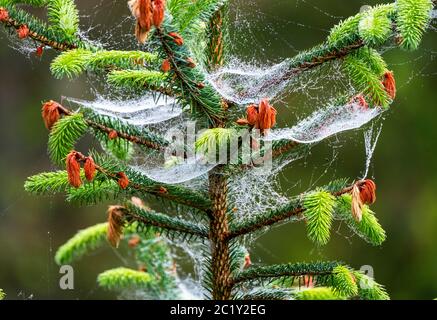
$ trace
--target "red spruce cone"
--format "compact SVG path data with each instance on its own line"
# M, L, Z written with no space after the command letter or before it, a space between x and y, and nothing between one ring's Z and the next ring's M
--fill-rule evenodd
M72 151L67 155L66 162L66 168L68 175L68 180L71 186L78 188L80 187L82 183L80 175L80 168L81 170L80 164L78 160L78 155L76 151Z
M158 28L162 23L164 19L165 11L165 0L154 0L153 5L153 22L154 26Z
M258 108L259 116L259 128L263 131L267 130L273 127L276 123L276 109L272 106L269 103L267 99L263 99L260 103Z
M187 66L191 68L195 68L196 66L196 65L193 59L189 57L189 58L186 59L187 65Z
M17 30L18 37L21 39L27 38L29 34L30 31L27 25L21 25Z
M369 205L373 204L376 200L376 184L371 180L368 179L366 180L359 181L354 184L352 192L352 215L356 221L360 222L362 218L362 209L365 204Z
M384 79L382 82L383 85L386 91L392 100L394 100L396 96L396 83L393 72L391 71L386 71L384 75Z
M119 179L118 180L118 184L122 190L127 188L129 184L129 180L125 173L123 172L119 172L117 175Z
M109 140L113 140L117 138L118 138L118 134L117 131L113 130L111 130L108 134L108 136Z
M162 64L161 66L161 70L164 72L167 72L171 70L171 65L169 59L165 59Z
M58 103L52 100L49 101L44 103L42 107L42 117L44 122L47 129L50 130L53 126L60 118L60 112L59 107L62 106Z
M170 32L168 35L173 38L174 42L179 46L183 45L184 41L183 39L178 33L174 32Z
M147 37L152 25L153 14L152 9L153 11L151 0L130 0L128 3L133 17L137 19L137 22L135 30L135 34L137 38L140 43L144 43L147 39Z
M94 178L96 173L96 166L94 161L92 157L90 157L90 156L86 158L84 166L84 170L86 179L90 182L93 181Z
M131 237L128 242L128 246L131 248L133 248L137 247L140 242L141 242L141 238L137 235L135 235Z
M259 117L258 113L258 109L256 105L251 105L246 109L247 121L251 126L255 126L258 122L258 117Z
M9 15L7 10L5 8L1 7L0 8L0 22L5 22L9 19Z

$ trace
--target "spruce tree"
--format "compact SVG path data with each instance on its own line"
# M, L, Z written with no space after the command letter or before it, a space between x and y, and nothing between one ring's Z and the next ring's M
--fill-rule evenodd
M165 164L169 170L190 157L191 147L200 155L216 158L219 150L226 149L225 160L205 171L204 189L185 183L164 183L153 179L130 163L133 154L161 156L173 145L155 126L139 126L113 115L106 115L84 105L74 109L53 100L43 102L42 116L49 133L48 149L50 158L60 170L38 174L25 181L25 190L36 195L66 194L67 201L88 205L110 200L116 203L108 208L107 221L80 231L57 250L56 261L59 265L70 264L100 247L126 242L135 255L137 268L118 267L98 274L97 281L101 287L151 299L175 299L183 297L172 253L173 243L180 243L200 255L195 267L206 298L219 300L234 299L389 299L385 289L366 275L341 262L322 261L264 266L252 266L247 246L251 239L281 223L306 223L308 238L321 247L328 242L335 220L343 221L350 229L375 247L384 242L386 235L370 207L376 200L376 184L370 179L340 179L293 197L275 208L241 217L233 201L230 181L241 179L269 158L274 167L298 150L308 153L311 146L292 139L268 140L271 129L284 111L273 107L267 98L245 104L226 97L212 82L209 76L226 64L228 35L228 0L129 0L128 9L119 15L131 16L136 38L141 45L138 50L109 50L82 37L79 28L79 13L73 0L0 0L0 21L13 40L37 43L36 55L42 55L46 49L60 53L51 63L51 72L57 79L74 78L84 74L99 74L113 90L128 91L151 96L157 101L164 98L173 99L184 110L179 122L196 121L196 127L205 131L180 154L170 154ZM352 96L338 96L337 105L363 110L386 110L396 97L395 78L380 54L387 48L417 49L430 23L434 0L398 0L393 3L372 7L335 25L324 42L283 62L281 77L258 79L258 87L242 88L240 92L280 86L288 80L335 63L352 84L356 93ZM78 150L75 144L85 135L93 135L102 148ZM27 11L28 6L47 8L47 19L40 19ZM249 152L259 157L244 161L243 140L248 137L240 132L249 132ZM232 148L232 139L238 144Z

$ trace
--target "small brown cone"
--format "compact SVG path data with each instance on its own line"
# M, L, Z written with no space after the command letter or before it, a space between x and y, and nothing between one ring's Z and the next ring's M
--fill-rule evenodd
M124 172L120 172L117 174L118 180L118 184L122 190L127 188L129 184L129 180L125 173Z
M384 79L383 79L382 83L387 93L392 100L394 100L396 96L396 83L393 72L391 71L386 71L384 75Z
M0 22L5 22L9 19L9 15L8 11L4 7L0 7Z
M243 269L245 269L249 268L252 264L251 258L249 254L246 254L245 259L244 257L244 262Z
M246 108L247 119L248 123L252 126L255 126L258 122L259 117L258 110L257 106L255 105L251 105Z
M128 246L131 248L134 248L138 246L141 241L141 238L137 235L135 235L131 237L128 242Z
M165 13L165 0L154 0L153 5L153 22L154 26L158 28L162 23L164 19Z
M360 194L361 202L364 204L370 205L375 203L376 201L376 184L371 180L367 179L367 180L362 181L360 187Z
M196 65L193 59L192 58L188 58L186 59L187 65L187 66L191 68L195 68L196 66Z
M78 188L80 187L82 183L80 175L80 164L78 160L77 159L77 152L73 151L67 155L66 162L66 168L68 175L68 180L71 186Z
M113 247L118 247L123 231L124 223L125 223L124 216L124 208L120 206L110 206L108 209L108 221L107 238L110 243Z
M58 103L52 100L49 101L44 103L42 107L42 117L45 125L48 130L52 130L51 129L56 122L60 119L60 112L59 107L62 106Z
M109 140L113 140L117 138L118 138L118 134L117 131L113 130L111 130L108 134L108 136Z
M94 161L92 157L90 157L90 156L86 158L84 166L84 170L86 179L90 182L93 181L94 178L96 173L96 166Z
M171 69L171 65L169 59L165 59L162 63L161 67L161 71L166 72L170 71Z
M170 32L168 35L173 38L173 41L179 46L183 45L184 41L183 39L178 33L174 32Z
M30 31L27 25L23 24L25 25L21 25L17 30L17 34L20 39L24 39L28 37Z

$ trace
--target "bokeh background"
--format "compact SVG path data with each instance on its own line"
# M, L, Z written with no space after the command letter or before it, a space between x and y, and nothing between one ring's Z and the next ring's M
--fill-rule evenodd
M437 297L437 162L434 158L437 154L436 84L437 76L437 32L429 31L419 52L390 51L385 56L396 75L398 83L398 98L387 115L379 142L376 148L370 172L378 184L378 200L374 208L388 235L387 241L380 247L374 247L351 235L345 228L335 228L331 242L326 247L317 248L307 239L304 224L284 225L262 236L251 248L252 260L256 263L278 263L326 259L344 260L357 269L366 264L373 267L377 281L385 284L393 299L432 299ZM75 264L75 290L61 291L58 284L60 274L53 258L57 248L79 229L105 220L106 204L90 207L79 207L65 202L63 197L41 198L30 196L23 191L23 183L29 175L53 169L49 162L46 150L47 132L40 118L40 101L48 99L59 99L63 95L81 98L89 97L89 84L84 81L56 81L49 72L49 63L54 54L47 51L40 60L30 52L18 52L2 31L0 38L0 151L0 288L4 289L10 299L93 299L116 298L115 294L98 289L95 276L101 271L126 263L112 248L103 249ZM235 40L231 50L242 59L274 62L323 41L330 27L340 19L356 13L364 5L373 5L380 1L308 0L240 0L231 2L231 21L234 27ZM362 132L345 133L329 142L316 147L310 156L285 171L283 182L308 181L315 175L320 184L334 177L358 177L364 168L365 156ZM97 27L89 32L89 36L111 37L121 48L134 46L132 37L121 37L121 28L115 26L129 15L125 1L113 1L77 0L78 5L83 15L84 30L88 30L90 22ZM338 148L336 161L332 162L332 147ZM324 167L330 167L329 173L321 177ZM295 190L308 187L301 182Z

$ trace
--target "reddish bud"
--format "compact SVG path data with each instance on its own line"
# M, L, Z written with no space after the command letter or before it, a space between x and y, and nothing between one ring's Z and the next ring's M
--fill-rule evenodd
M249 268L252 264L252 262L249 254L247 254L244 259L244 263L243 268L245 269Z
M197 83L196 87L197 85L197 88L202 89L205 87L205 84L201 82Z
M164 72L167 72L171 70L171 65L169 59L165 59L162 64L161 66L161 70Z
M111 130L108 134L108 136L109 140L113 140L117 138L118 138L118 134L117 131L113 130Z
M122 190L127 188L129 184L129 180L125 173L124 172L120 172L117 174L118 180L118 184Z
M41 57L42 56L44 51L44 47L42 46L38 46L35 52L35 53L37 57Z
M59 107L62 106L58 103L52 100L49 101L43 104L42 109L42 117L44 122L47 129L50 130L53 126L60 118L60 112Z
M153 5L153 23L156 27L160 27L164 19L165 11L165 0L154 0Z
M80 164L78 160L78 156L77 152L73 151L67 155L66 162L66 169L68 174L68 178L70 185L76 188L80 187L82 183L80 175Z
M183 45L184 41L183 39L178 33L174 32L170 32L168 35L173 38L173 41L179 46Z
M312 275L305 275L304 278L304 283L305 287L309 288L313 288L314 286L314 279Z
M168 191L165 187L161 186L160 186L158 191L160 194L164 194L168 193Z
M394 100L396 96L396 83L393 72L391 71L387 71L384 75L384 80L382 81L383 87L384 85L385 90L391 99Z
M353 97L352 98L349 103L351 104L355 104L359 106L363 109L365 109L365 110L369 108L369 106L365 98L362 94L360 94Z
M135 29L135 34L139 42L143 43L147 40L148 34L151 28L152 22L152 14L153 16L151 0L131 0L128 2L132 15L137 19L137 23Z
M30 31L27 25L24 24L20 26L17 30L18 37L21 39L27 38L29 34Z
M369 205L373 204L376 200L376 184L372 180L366 179L368 180L362 180L355 183L352 190L352 212L353 216L356 221L360 222L362 218L362 209L365 204Z
M84 170L86 179L90 182L93 181L94 178L96 173L96 166L94 161L92 157L90 157L90 156L86 158L84 166Z
M5 22L9 19L9 15L7 10L5 8L1 7L0 8L0 22Z
M258 108L259 116L259 128L263 131L267 130L273 127L276 123L276 109L270 105L267 99L263 99L260 103Z
M376 199L376 184L371 180L367 179L367 180L362 181L360 187L359 185L360 193L360 197L363 204L367 204L370 205L375 203Z
M248 123L252 126L255 126L258 121L259 116L257 106L255 105L251 105L246 109L247 119Z
M189 57L189 58L186 59L187 65L187 66L191 68L195 68L196 66L196 65L193 59Z
M108 221L107 238L110 243L114 247L118 247L123 231L123 228L125 223L123 207L119 206L110 206L108 209Z
M136 236L133 236L129 239L128 244L128 245L130 248L134 248L138 246L141 241L141 238L139 236L135 235Z
M139 12L139 16L137 17L138 21L140 27L148 32L151 28L152 22L152 14L153 10L152 5L152 0L138 0L139 2L139 9L138 7Z

